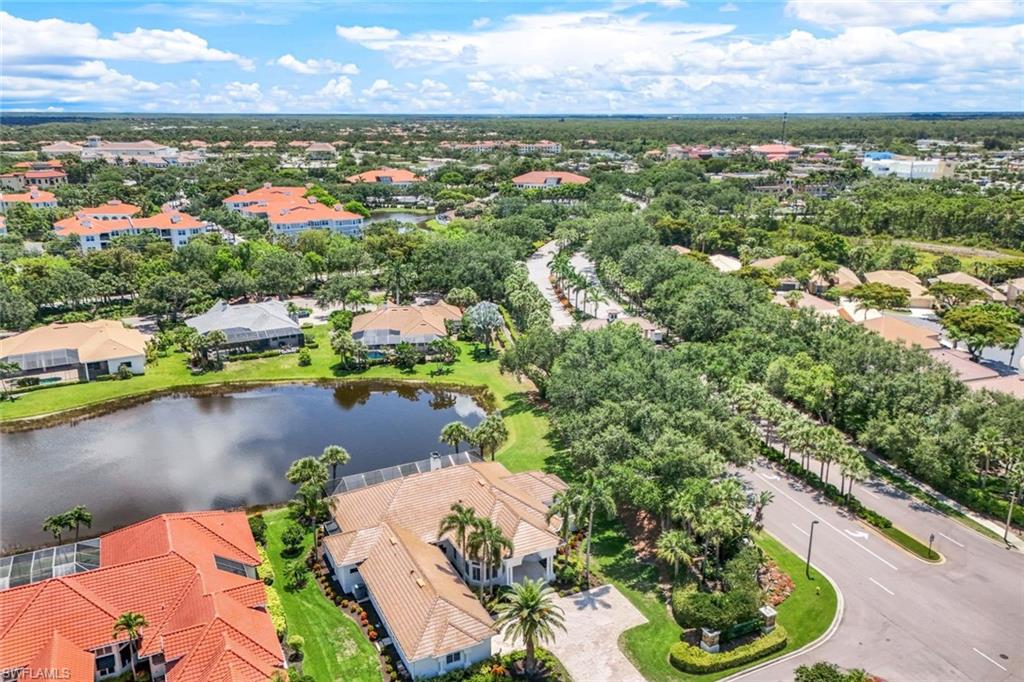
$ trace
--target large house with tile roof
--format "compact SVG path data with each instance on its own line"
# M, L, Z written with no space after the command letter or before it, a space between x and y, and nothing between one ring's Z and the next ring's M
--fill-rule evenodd
M426 351L431 342L449 336L449 325L458 324L463 314L460 309L442 300L430 305L386 305L376 310L357 315L353 319L350 331L354 339L363 344L371 351L380 351L394 348L401 343L409 343L422 352Z
M360 235L365 222L364 216L343 209L340 205L329 206L319 203L315 197L306 197L308 188L303 186L276 186L266 183L259 188L253 190L241 189L235 194L223 200L224 205L230 210L257 217L265 218L275 232L282 234L296 234L309 229L325 229L353 236Z
M423 182L424 178L417 175L410 170L385 167L367 171L347 177L346 180L351 183L367 183L389 185L399 187L407 187L419 182Z
M476 597L471 586L508 585L528 579L553 580L555 555L561 543L559 517L547 518L554 496L567 487L557 476L540 472L511 473L499 462L477 462L441 468L439 456L434 458L431 470L354 489L329 498L332 520L322 544L323 557L343 590L361 599L368 598L381 618L405 666L414 678L428 678L484 660L492 654L492 639L497 633L493 620ZM450 532L440 533L441 521L455 503L463 504L496 524L514 546L497 567L485 567L474 557L462 556L457 538Z
M56 208L58 204L56 197L53 193L40 189L35 186L30 186L27 191L18 193L0 193L0 210L5 212L15 205L21 203L27 204L33 208Z
M266 610L266 587L255 575L260 558L244 513L214 511L161 515L99 537L99 566L53 576L51 571L40 579L0 591L0 671L6 679L60 679L72 682L91 682L115 677L131 667L132 652L125 638L113 636L114 621L128 610L142 614L146 621L136 656L137 668L148 671L156 682L201 682L211 680L266 681L285 669L285 658L275 629Z
M516 187L522 189L546 189L566 185L582 185L589 182L589 178L575 173L560 171L531 171L515 177L511 180Z
M166 210L149 217L139 217L140 207L112 199L101 206L80 209L73 216L55 222L53 226L55 233L59 236L77 240L81 250L86 253L108 248L114 238L128 235L153 234L177 249L186 244L193 238L210 230L210 224L178 210Z

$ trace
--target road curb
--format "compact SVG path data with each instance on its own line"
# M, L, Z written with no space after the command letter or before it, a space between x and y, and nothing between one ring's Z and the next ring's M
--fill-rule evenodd
M845 609L845 599L841 590L834 580L819 567L813 567L831 584L837 595L837 606L836 613L828 629L818 638L800 648L781 657L769 660L721 679L721 682L727 682L743 679L750 675L809 652L824 644L831 639L840 625Z

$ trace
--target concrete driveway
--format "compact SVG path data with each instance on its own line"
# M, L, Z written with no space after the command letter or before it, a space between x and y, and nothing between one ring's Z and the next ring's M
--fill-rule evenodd
M549 241L528 258L527 265L529 279L538 287L545 299L549 304L554 328L558 329L572 326L573 320L571 316L562 305L554 291L550 281L550 272L549 265L551 260L558 251L558 247L556 241Z
M546 646L558 657L576 682L644 682L644 679L619 648L618 641L621 632L646 622L646 618L613 585L605 585L589 591L557 599L557 604L564 610L566 631L557 633L555 642ZM500 651L510 651L523 648L521 642L505 640L499 646Z

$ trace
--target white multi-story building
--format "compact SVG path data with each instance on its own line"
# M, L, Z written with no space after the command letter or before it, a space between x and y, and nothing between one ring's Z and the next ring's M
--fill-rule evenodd
M329 207L319 203L315 197L305 197L308 188L296 186L273 186L268 183L255 190L240 189L237 193L223 200L224 205L231 210L267 219L272 229L279 233L294 235L308 229L326 229L353 236L359 236L365 223L364 216L344 210L340 205Z
M0 210L5 212L17 203L24 203L36 208L53 208L57 207L56 195L33 186L23 193L0 193Z
M892 176L901 179L916 180L934 180L953 176L953 167L941 159L887 158L865 158L861 165L875 176Z
M562 147L560 143L547 140L542 140L532 143L518 143L516 149L519 154L529 154L533 153L550 154L555 155L561 153Z
M98 251L108 247L113 239L119 236L153 233L168 243L176 250L196 236L209 231L211 227L208 223L176 210L165 211L150 217L135 217L140 210L137 206L113 200L103 205L78 211L74 216L55 222L54 227L57 236L77 238L80 249L84 252Z

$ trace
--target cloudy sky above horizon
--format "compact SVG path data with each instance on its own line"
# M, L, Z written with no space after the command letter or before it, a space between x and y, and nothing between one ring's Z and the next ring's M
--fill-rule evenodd
M540 114L993 111L1024 111L1024 2L1020 0L797 0L765 1L607 0L603 2L380 1L376 2L264 1L49 2L5 0L0 16L0 109L9 111L225 112L232 113L429 113Z

